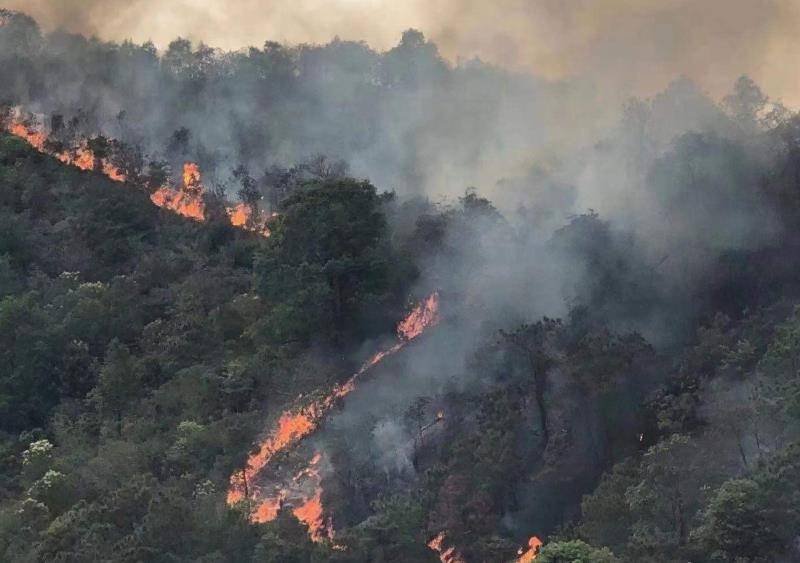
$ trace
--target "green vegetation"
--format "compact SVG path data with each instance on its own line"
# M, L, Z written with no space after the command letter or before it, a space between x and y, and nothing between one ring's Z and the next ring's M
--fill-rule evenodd
M627 103L619 129L589 150L502 181L494 203L468 188L459 199L434 203L419 194L422 146L439 146L440 136L393 128L424 95L469 104L442 117L442 139L469 138L444 175L482 156L481 124L496 115L475 103L475 87L510 77L482 65L450 68L418 31L407 31L398 47L380 55L357 43L288 47L274 44L231 55L178 39L160 56L151 45L114 45L58 32L44 36L31 19L0 10L0 68L2 108L33 100L75 115L46 115L55 145L85 138L97 158L111 159L131 180L124 184L59 162L0 132L0 561L435 562L439 557L426 544L435 537L465 561L512 561L533 534L545 541L536 562L768 562L800 559L800 118L769 99L745 76L719 105L680 78L652 100ZM365 374L347 400L330 409L316 433L266 468L275 479L298 476L311 449L324 452L318 469L325 522L335 537L313 542L289 499L269 523L252 523L249 502L227 505L228 483L282 413L327 395L378 350L396 342L395 327L414 301L435 290L441 301L441 323ZM402 178L404 198L354 178L342 160L304 154L298 164L247 169L266 156L334 145L346 138L354 154L387 159L387 178ZM198 223L153 206L148 196L193 157L203 164L207 221ZM250 206L273 212L270 238L230 226L221 198L232 192ZM605 214L581 207L576 184L589 178L615 200ZM73 89L87 111L47 98ZM109 121L102 95L118 96L108 108L133 107ZM157 148L167 139L162 156L145 155L137 142ZM116 129L125 142L103 137L94 127ZM389 129L391 141L375 143L375 129ZM234 98L228 113L215 108Z
M298 342L298 335L314 336L321 323L335 321L329 338L344 350L358 342L356 327L367 304L379 327L391 332L399 310L409 270L389 271L384 199L367 183L347 182L311 186L286 201L286 212L269 242L224 224L198 224L153 207L143 189L111 182L99 174L78 172L32 150L23 142L5 135L0 136L0 193L2 197L2 281L0 307L0 426L2 430L2 506L0 542L4 560L65 560L76 561L121 560L251 560L286 561L327 560L325 548L311 543L303 526L286 514L270 525L251 525L245 514L224 505L228 474L242 466L250 445L271 411L286 403L286 393L322 388L353 368L349 362L318 363L310 370L309 341ZM322 294L301 296L306 287L296 283L295 293L271 291L269 286L310 270ZM315 312L276 332L273 326L295 315L304 304ZM343 277L357 293L331 295ZM280 273L265 271L266 264L287 258ZM318 210L299 225L298 211ZM296 253L298 228L306 255Z

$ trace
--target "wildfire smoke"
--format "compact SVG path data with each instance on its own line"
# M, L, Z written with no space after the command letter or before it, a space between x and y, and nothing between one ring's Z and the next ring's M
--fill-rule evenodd
M330 525L326 531L323 526L323 515L319 469L321 455L317 452L307 468L299 473L290 487L280 487L275 495L266 495L262 492L269 487L259 487L254 483L261 472L275 455L294 446L317 429L325 414L339 401L355 389L357 379L383 359L399 351L409 342L418 337L428 328L439 323L439 292L434 292L415 307L397 327L398 342L386 349L377 352L352 376L345 383L336 386L328 396L306 405L295 412L287 411L281 415L275 428L261 443L257 451L249 457L245 468L231 476L227 497L228 504L232 505L248 497L257 503L251 519L258 522L266 522L275 518L281 505L292 489L302 502L293 512L299 519L308 525L312 539L320 540L326 532L330 536ZM311 494L298 493L296 489L301 476L313 485Z

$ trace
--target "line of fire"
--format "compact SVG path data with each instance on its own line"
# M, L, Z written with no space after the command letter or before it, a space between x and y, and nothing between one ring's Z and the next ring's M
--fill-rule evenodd
M397 326L396 342L372 355L357 372L323 398L282 413L272 428L268 430L241 470L231 474L226 503L232 506L244 503L253 522L263 523L274 520L282 509L290 509L296 518L308 527L310 537L315 541L330 541L336 547L333 523L322 504L323 483L322 468L326 463L324 452L314 450L304 466L288 478L270 470L270 463L280 454L298 448L302 442L317 431L328 413L340 405L345 398L356 389L358 382L385 359L396 354L441 321L439 292L434 292L417 304ZM130 181L126 174L99 150L92 148L90 140L84 139L71 147L52 140L43 119L27 116L18 107L0 123L5 130L28 143L34 148L80 170L100 172L113 181L123 184ZM154 205L195 221L205 222L207 215L200 165L194 162L184 162L179 182L166 182L151 192L150 199ZM267 214L245 203L225 206L230 225L270 237L269 222L276 214ZM428 547L437 554L442 563L466 563L457 547L449 544L446 531L441 531L427 543ZM543 544L537 536L532 536L527 544L518 550L516 563L529 563L535 560ZM445 411L438 411L432 420L420 427L414 440L414 455L428 432L445 420Z

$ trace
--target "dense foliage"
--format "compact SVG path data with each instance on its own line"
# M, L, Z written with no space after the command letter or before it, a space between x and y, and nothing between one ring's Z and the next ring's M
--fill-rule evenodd
M0 11L0 73L2 102L58 106L46 95L52 84L72 84L69 72L90 58L96 70L75 94L89 108L73 116L50 115L71 134L108 125L98 84L116 92L114 99L139 121L152 102L147 84L168 83L165 160L143 165L143 146L91 137L93 154L128 158L125 184L65 165L3 132L0 141L0 559L11 561L263 561L288 562L437 561L431 542L467 561L512 561L534 533L545 541L536 562L798 561L800 513L800 121L743 76L723 103L715 104L684 79L651 100L632 100L610 138L574 158L602 179L609 168L636 187L606 214L578 207L573 177L556 165L504 181L505 192L530 191L536 198L510 212L468 188L455 202L382 193L370 181L351 178L346 162L321 156L253 176L241 161L231 171L241 201L274 209L269 238L232 227L221 212L199 223L154 207L148 195L188 156L224 168L205 147L231 138L192 142L193 128L234 87L253 117L234 132L242 161L263 163L248 151L280 152L281 142L325 148L326 130L292 126L291 117L322 102L312 95L324 77L359 85L333 125L359 120L361 147L371 143L368 115L389 90L394 104L431 86L453 97L470 73L448 67L418 32L408 31L398 47L382 55L350 42L292 48L272 44L244 53L224 54L180 40L159 56L151 46L113 45L59 33L43 36L29 18ZM269 523L251 523L249 502L227 505L228 480L283 411L330 392L386 342L396 343L394 328L416 299L436 289L441 299L441 323L371 370L347 400L333 408L313 439L325 452L321 499L334 534L315 543L288 505ZM417 161L392 162L391 171L414 183ZM222 179L202 195L211 211L225 192ZM299 457L289 452L279 460L284 472L295 473Z

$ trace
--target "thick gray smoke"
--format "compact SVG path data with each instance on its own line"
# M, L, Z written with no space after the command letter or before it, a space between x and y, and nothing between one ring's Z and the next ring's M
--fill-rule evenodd
M676 76L687 75L718 97L739 74L749 73L773 95L791 104L800 101L798 82L786 69L791 67L800 44L796 32L800 19L800 10L793 0L755 0L746 2L667 0L597 0L590 2L574 0L407 0L401 3L388 0L232 0L223 4L209 0L6 0L5 7L27 11L49 29L61 26L73 31L118 41L130 38L140 42L152 40L162 48L178 35L231 50L261 43L268 39L298 43L323 43L338 35L344 39L363 40L381 51L392 47L404 28L418 28L435 41L450 60L472 56L553 79L581 77L602 88L604 96L625 93L652 94Z
M275 164L287 168L318 153L347 161L352 173L400 196L388 212L396 239L417 259L422 273L416 294L441 291L444 323L383 366L348 399L347 407L330 421L330 429L353 441L351 455L397 480L414 478L415 428L407 426L408 412L420 398L434 398L422 411L427 424L445 392L481 391L489 376L471 366L477 346L502 330L547 316L562 317L581 307L616 331L637 330L658 346L676 344L706 305L699 289L711 284L724 257L769 247L782 237L779 211L759 190L778 151L765 129L787 119L782 105L768 102L754 83L742 78L728 99L713 98L688 77L714 62L709 90L729 91L735 77L768 60L774 61L798 39L784 27L798 16L788 2L721 3L642 2L635 10L613 0L574 4L509 0L501 3L442 2L435 18L420 2L407 9L451 55L455 50L510 62L515 71L474 60L452 63L441 57L436 43L411 30L379 52L365 43L335 40L323 45L263 45L231 53L178 41L158 52L152 45L109 45L58 32L40 37L28 22L0 28L0 100L20 104L44 115L62 114L84 133L101 133L142 146L152 158L199 160L209 182L233 188L232 170L243 163L264 188ZM133 15L153 4L143 1L125 4L126 23L97 16L109 5L38 2L35 9L57 25L139 38L142 24L163 42L176 31L214 40L210 29L256 6L256 2L229 2L230 13L209 12L204 3L192 3L183 21L165 7L167 31ZM330 9L301 20L315 23L304 38L326 41L342 14ZM2 59L12 44L35 63L20 68L13 57ZM771 72L764 80L788 98L791 89ZM635 92L663 86L658 94L620 103ZM352 26L364 31L370 8ZM746 47L738 43L741 29L749 30ZM300 13L318 4L300 1ZM545 75L519 70L539 67Z

